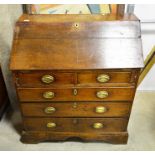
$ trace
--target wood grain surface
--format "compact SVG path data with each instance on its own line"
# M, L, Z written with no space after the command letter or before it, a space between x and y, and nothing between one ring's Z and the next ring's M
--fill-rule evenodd
M32 131L44 131L63 132L89 132L93 133L110 132L121 132L126 131L128 120L127 118L75 118L77 117L73 118L36 118L30 117L32 118L24 118L24 126L25 130ZM95 129L93 128L93 124L98 122L103 124L103 128L99 129ZM56 127L54 128L47 128L47 123L50 123L48 122L52 122L56 123Z
M23 130L21 140L24 143L36 143L48 140L66 140L70 138L79 138L85 141L103 141L111 143L123 144L127 143L128 136L127 129L128 122L135 93L138 79L141 68L143 68L143 61L142 46L140 28L140 22L135 16L130 14L122 16L116 15L83 15L22 15L16 24L10 61L10 68L13 72L13 76L21 109L23 122ZM42 80L43 75L50 75L54 77L54 81L50 84L45 84ZM100 74L105 74L109 76L109 80L104 83L100 83L97 79ZM108 96L104 98L97 97L98 91L106 91ZM50 99L45 98L44 92L54 92L54 98ZM93 127L93 123L101 123L104 128L96 129ZM104 113L97 113L96 108L100 106L106 109ZM56 124L56 128L48 128L46 124L51 122ZM44 112L50 107L54 108L55 112L51 113Z
M17 89L18 93L19 99L21 102L32 102L32 101L36 102L40 102L44 101L48 102L53 101L132 101L134 96L135 90L136 89L132 86L130 87L123 87L101 88L73 88L75 89L67 88L56 89L42 88L23 88L25 89L19 88ZM96 95L97 91L98 93L100 91L107 91L109 95L106 98L102 99L98 98ZM55 96L51 99L47 99L43 97L43 94L46 92L54 92ZM77 95L75 97L74 93L74 89L78 90L77 91Z
M114 69L125 68L143 68L143 60L141 43L141 39L87 39L89 38L83 39L65 39L27 39L15 40L13 49L11 57L11 62L10 66L11 70L51 70L55 69L59 70L72 69L102 69L111 69L116 68Z
M131 102L60 102L56 103L56 102L47 103L41 102L43 103L23 103L21 104L21 108L23 115L23 116L28 117L70 117L127 117L129 116L132 104ZM51 113L45 113L45 109L48 107L52 107L55 108L55 112ZM96 110L97 107L102 107L106 108L106 111L102 113L97 113Z
M31 87L29 88L36 87L64 87L83 86L128 86L135 83L138 75L139 70L135 69L125 69L119 70L115 69L117 70L91 70L87 71L79 70L80 71L74 70L75 71L68 70L54 71L56 70L48 71L43 71L45 70L39 71L19 71L15 73L15 77L16 83L18 87ZM48 84L42 82L42 77L45 75L49 75L53 77L54 77L54 81ZM106 82L102 83L97 80L97 77L102 74L108 75L110 79Z

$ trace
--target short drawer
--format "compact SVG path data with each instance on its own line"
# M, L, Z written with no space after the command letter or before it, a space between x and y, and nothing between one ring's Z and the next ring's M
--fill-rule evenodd
M62 84L69 85L74 85L75 81L75 74L71 72L60 72L44 71L32 71L30 72L20 72L16 73L16 80L17 86L24 87L48 87L58 85L64 85Z
M132 104L133 103L127 102L101 102L103 103L97 102L66 102L68 103L60 102L56 103L22 103L21 105L21 109L24 116L34 116L39 117L37 116L46 117L127 117L129 116Z
M130 71L127 71L129 72L125 71L124 72L118 71L108 71L104 70L106 71L94 71L80 72L77 74L77 78L78 82L76 83L81 84L104 84L111 83L115 84L119 83L119 84L135 82L132 78L132 73L134 72Z
M123 87L99 88L76 88L72 89L68 88L64 89L50 89L46 88L42 89L38 88L23 88L25 89L19 88L17 89L18 93L19 99L21 102L44 101L85 101L132 101L134 96L135 90L136 89L132 86L133 87Z
M25 131L26 130L31 131L44 131L69 132L93 132L119 132L126 131L128 120L129 119L123 118L23 118Z

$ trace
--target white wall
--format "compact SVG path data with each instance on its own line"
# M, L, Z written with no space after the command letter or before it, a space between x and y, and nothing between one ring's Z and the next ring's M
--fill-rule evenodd
M142 4L137 5L136 3L135 7L134 12L137 17L140 18L141 22L142 41L143 45L143 50L144 60L155 44L155 4L150 4L146 5ZM141 84L138 88L138 90L155 90L155 65L154 65L145 78Z
M22 13L22 6L19 4L15 4L11 5L7 4L3 5L1 3L0 8L0 16L1 14L0 21L0 61L4 78L6 85L8 93L11 103L15 109L17 104L16 99L16 95L14 86L12 82L12 79L11 72L9 69L9 62L11 49L13 36L13 32L15 23L19 17Z

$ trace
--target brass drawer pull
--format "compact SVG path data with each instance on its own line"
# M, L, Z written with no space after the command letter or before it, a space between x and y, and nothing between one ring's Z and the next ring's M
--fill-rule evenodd
M103 106L98 106L95 108L95 112L98 113L105 113L107 110L107 108Z
M54 77L51 75L44 75L41 79L43 83L49 84L53 82L54 81Z
M45 108L44 112L47 114L50 114L55 112L57 110L53 107L49 107Z
M97 81L101 83L104 83L109 81L110 80L110 76L106 74L101 74L97 77Z
M96 95L98 98L103 99L107 97L108 97L108 92L106 91L98 91Z
M54 98L55 95L54 92L48 91L43 93L43 97L46 99L50 99Z
M56 127L56 123L50 122L49 123L48 122L46 126L48 127L46 128L55 128Z
M93 126L94 129L100 129L104 127L105 126L101 123L94 123Z

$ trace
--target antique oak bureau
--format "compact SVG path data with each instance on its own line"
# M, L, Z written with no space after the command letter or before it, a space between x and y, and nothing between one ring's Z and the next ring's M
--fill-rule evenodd
M116 16L112 15L84 15L22 15L16 24L10 63L10 68L13 73L13 77L20 105L23 123L23 129L21 141L25 143L36 143L44 141L56 141L65 140L69 138L79 138L85 141L103 141L111 143L122 144L127 142L128 136L127 127L133 100L135 95L136 85L140 71L143 66L143 62L140 29L140 21L133 15Z

